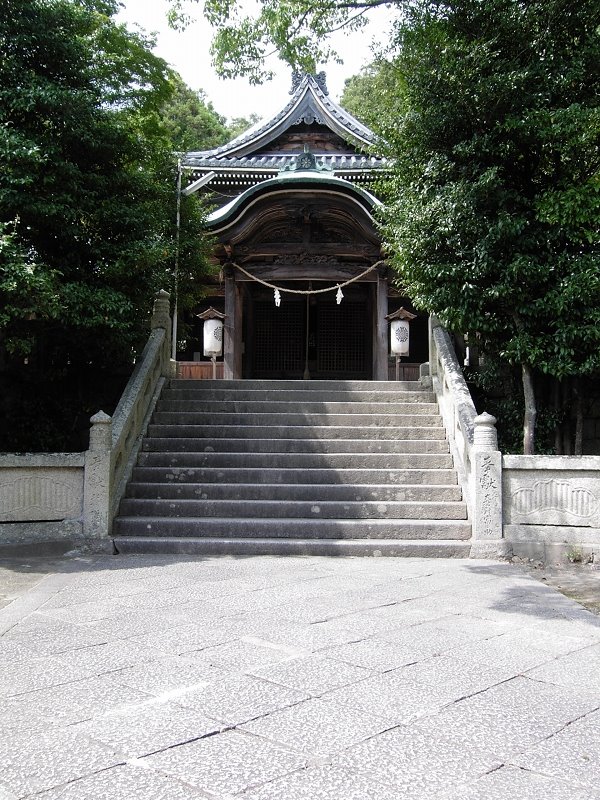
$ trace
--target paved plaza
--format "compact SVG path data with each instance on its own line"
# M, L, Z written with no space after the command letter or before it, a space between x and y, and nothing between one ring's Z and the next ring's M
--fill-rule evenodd
M600 800L600 618L511 565L487 561L366 558L287 557L217 558L100 556L62 561L54 572L0 610L0 799L79 800L189 800L196 798L256 800L538 800Z

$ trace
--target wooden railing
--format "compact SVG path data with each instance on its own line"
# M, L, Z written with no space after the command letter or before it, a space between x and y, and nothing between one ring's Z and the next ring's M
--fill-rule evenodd
M212 362L208 361L201 362L187 361L177 361L177 377L181 379L196 380L209 380L213 378L213 367ZM216 362L216 379L223 379L224 366L223 362Z

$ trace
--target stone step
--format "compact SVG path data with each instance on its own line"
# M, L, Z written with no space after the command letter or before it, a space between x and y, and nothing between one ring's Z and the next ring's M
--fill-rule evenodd
M188 537L259 538L282 539L290 538L313 539L382 539L467 540L471 534L471 527L467 521L457 520L387 519L298 519L256 518L248 519L224 518L118 516L113 525L114 536Z
M313 414L378 414L423 415L439 415L438 405L434 402L395 402L331 401L312 402L297 400L257 400L225 399L206 401L198 396L187 400L182 400L176 397L180 392L171 392L168 397L161 397L155 417L157 422L169 424L172 420L167 416L190 414L189 424L197 424L196 414L209 413L226 413L247 414L261 413L278 414L282 413Z
M309 470L297 468L283 468L243 467L237 466L223 467L169 466L159 465L134 466L132 481L138 483L171 483L177 486L201 483L230 485L239 483L244 484L286 485L295 484L309 484L313 486L360 485L379 485L386 484L394 487L420 485L441 486L458 484L455 470L451 468L406 469L348 468L313 468Z
M399 486L390 485L322 484L266 484L254 483L250 484L238 483L234 484L212 483L183 483L133 482L128 485L127 496L133 498L141 498L171 500L184 499L221 500L257 500L286 501L290 500L314 502L329 501L374 501L453 502L462 500L462 489L457 485L420 485L416 484Z
M282 439L331 440L344 439L348 441L357 440L385 440L392 441L420 439L446 441L445 429L441 427L391 427L377 426L364 427L332 426L312 427L308 425L284 426L232 425L158 425L152 423L148 428L148 438L174 438L204 439L208 438L227 439L268 439L273 440Z
M239 401L308 402L368 402L372 403L389 402L413 402L436 403L437 399L432 390L425 390L420 387L409 390L400 390L380 392L375 389L352 389L348 388L326 389L275 389L267 387L253 389L249 388L224 389L215 386L200 386L195 389L187 387L163 389L162 396L164 400L177 401L211 402L232 400Z
M269 435L269 429L261 429L262 436L249 436L236 438L224 436L213 439L217 446L208 443L210 439L200 436L156 436L154 430L145 439L142 447L142 451L205 452L213 451L244 452L261 450L260 446L253 447L255 441L272 442L269 448L262 447L262 452L307 452L318 453L323 452L323 442L346 442L339 448L345 452L363 453L372 451L368 443L373 442L373 449L386 450L385 444L380 448L376 448L376 442L389 443L397 442L397 448L386 448L392 452L447 452L448 448L443 429L399 429L403 432L396 440L385 437L365 437L351 438L342 435L337 440L334 429L333 435L309 436L296 429L288 429L283 433L290 433L290 436L275 434ZM433 447L403 446L405 442L441 442L441 447ZM226 441L238 442L238 447L219 446L219 442ZM351 447L352 443L356 443L356 448ZM297 448L293 442L300 443ZM231 434L233 430L225 432Z
M139 453L138 464L142 466L184 467L197 468L202 467L227 468L292 468L305 470L329 468L333 470L370 468L396 470L401 469L451 469L453 465L450 454L352 453L230 453L204 452L150 451L144 451Z
M144 443L144 451L160 451L163 447L162 442L169 442L167 449L172 451L193 450L197 452L213 452L302 453L431 453L449 453L449 445L445 439L430 439L378 438L374 439L360 438L286 438L275 435L271 438L210 438L210 428L207 429L207 438L199 437L187 440L182 444L180 439L158 439L155 430L151 425L150 436ZM234 434L236 430L228 431L227 434Z
M216 380L202 380L170 379L168 389L187 391L199 391L216 390L227 391L230 395L232 391L288 391L296 393L303 391L318 392L341 391L371 391L380 395L384 393L424 391L420 381L397 381L351 380L296 380L282 379L278 380L266 379Z
M378 520L382 519L425 520L463 520L467 518L466 506L463 502L401 501L320 501L233 499L220 500L188 499L183 498L168 499L125 498L121 502L120 515L124 517L206 518L274 519L280 522L285 519L301 519L314 521L327 520Z
M471 528L434 394L415 382L335 381L171 381L162 392L113 528L117 552L145 552L242 555L258 553L294 553L409 556L469 556Z
M169 554L211 556L223 555L236 556L269 555L278 556L295 555L376 557L449 558L468 558L470 551L470 543L457 540L395 540L343 539L281 539L263 538L247 539L212 537L194 538L137 536L117 537L113 538L116 552L123 554Z
M300 413L226 413L206 411L201 412L195 411L196 424L202 425L287 427L294 426L323 427L388 427L441 427L442 423L440 415L368 414L322 414Z

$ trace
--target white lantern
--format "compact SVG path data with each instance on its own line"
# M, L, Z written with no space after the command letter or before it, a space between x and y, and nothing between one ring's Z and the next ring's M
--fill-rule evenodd
M391 321L391 353L398 356L407 356L409 353L409 324L407 320L401 319L396 319Z
M223 321L220 319L205 319L203 329L203 349L204 355L213 358L221 355L223 350Z

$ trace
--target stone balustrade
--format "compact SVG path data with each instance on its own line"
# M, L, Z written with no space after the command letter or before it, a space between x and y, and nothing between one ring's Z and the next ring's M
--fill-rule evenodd
M510 553L547 560L562 557L585 558L600 551L600 456L502 456L498 449L494 417L488 414L477 415L450 338L436 319L430 320L430 361L422 380L435 391L472 524L472 557L495 557ZM159 291L154 304L150 336L112 418L101 411L91 418L90 443L86 453L32 454L0 454L0 544L21 544L61 540L84 541L97 549L111 550L111 523L137 456L143 435L166 377L174 375L170 352L169 294Z
M91 418L89 449L84 453L32 454L0 454L0 545L24 544L42 541L83 540L97 549L111 549L110 538L112 521L137 455L144 431L166 377L171 376L169 294L162 291L157 294L152 315L150 336L112 417L100 411Z
M472 526L472 540L471 555L475 557L488 557L506 554L507 548L502 531L502 483L501 454L498 450L494 416L485 413L478 416L449 335L433 316L430 320L429 349L429 372L433 390L436 394L440 411L447 433L450 447L469 512Z
M600 555L600 457L502 455L498 449L494 417L485 413L477 415L449 335L433 317L430 321L430 355L429 370L432 386L436 394L472 523L471 556L490 557L514 554L546 561L564 558L587 558L594 553Z
M544 560L553 560L565 554L575 560L586 558L593 553L600 557L600 456L538 456L506 455L502 458L504 535L517 555Z

